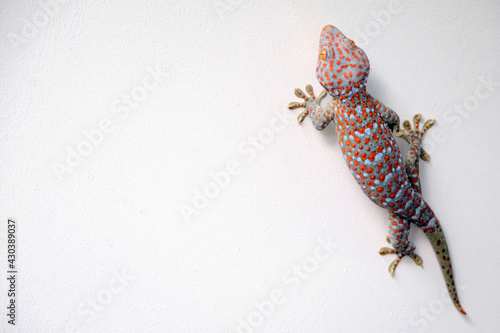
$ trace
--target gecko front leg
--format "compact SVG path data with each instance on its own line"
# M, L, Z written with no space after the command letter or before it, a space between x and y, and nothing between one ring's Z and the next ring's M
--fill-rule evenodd
M403 133L400 132L400 119L396 112L390 108L386 106L381 102L372 96L370 94L370 97L373 103L374 107L377 111L381 117L384 122L391 128L395 136L399 136Z
M422 148L422 140L425 133L432 127L436 120L427 120L423 126L422 130L419 129L420 127L421 114L416 114L413 119L413 130L408 120L404 121L402 134L401 137L409 143L409 148L407 156L405 160L405 165L408 178L412 186L417 192L421 194L421 186L419 174L419 158L425 161L430 161L430 155Z
M289 103L288 108L293 110L300 107L304 107L305 109L297 118L298 123L302 122L305 117L309 115L316 129L321 130L325 128L334 118L334 110L336 105L334 101L330 102L324 110L320 107L320 102L326 95L326 91L321 92L317 98L315 95L313 89L311 85L306 85L306 91L309 96L308 96L300 89L295 89L295 95L300 98L304 99L303 103L293 102Z

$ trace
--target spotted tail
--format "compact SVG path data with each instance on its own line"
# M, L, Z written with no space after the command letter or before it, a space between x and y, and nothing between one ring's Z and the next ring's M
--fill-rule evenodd
M445 236L438 220L431 208L427 203L417 192L413 191L407 203L412 203L404 214L409 219L422 229L424 233L429 240L432 246L439 263L450 296L455 306L462 314L466 315L466 312L462 308L459 301L454 280L452 267L447 242Z
M439 223L436 223L436 226L433 228L427 228L423 227L424 232L427 237L431 243L435 254L438 260L449 294L455 306L462 314L467 315L460 304L454 280L452 267L448 248L445 236Z

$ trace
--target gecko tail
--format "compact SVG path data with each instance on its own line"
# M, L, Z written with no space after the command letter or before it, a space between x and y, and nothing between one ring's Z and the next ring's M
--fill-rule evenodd
M454 278L449 252L445 236L440 225L436 219L435 227L431 227L427 226L422 228L426 236L430 241L439 263L450 296L457 310L466 316L466 313L463 309L459 301L455 283Z
M407 217L421 229L429 240L431 244L439 264L450 296L457 310L466 316L466 313L460 304L456 288L448 246L443 230L437 218L431 208L423 198L418 193L414 192L412 199L412 202L416 202L416 209L412 208L411 214Z

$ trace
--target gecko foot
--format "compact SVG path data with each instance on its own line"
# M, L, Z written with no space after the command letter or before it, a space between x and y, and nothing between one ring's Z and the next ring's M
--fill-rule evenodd
M426 131L434 125L435 121L434 119L428 120L425 123L421 131L419 129L420 122L422 115L420 114L416 114L413 119L414 126L413 130L410 123L407 119L403 123L403 130L401 135L397 135L404 139L410 144L415 143L420 147L420 158L425 161L430 161L430 156L422 147L422 139Z
M399 263L404 256L407 256L414 260L417 265L423 267L423 261L421 257L413 252L415 248L411 242L408 242L408 245L405 250L399 251L387 247L383 247L379 249L379 254L382 255L393 254L397 255L396 259L391 263L388 269L390 274L393 275ZM390 239L391 238L387 237L387 243L391 243Z
M304 107L305 109L297 118L298 123L302 122L306 115L311 112L313 108L319 107L319 103L327 94L325 90L320 93L318 97L315 96L312 85L306 85L306 91L309 96L308 96L299 88L295 89L295 95L300 98L304 99L303 103L293 102L289 103L288 108L293 110L300 107Z

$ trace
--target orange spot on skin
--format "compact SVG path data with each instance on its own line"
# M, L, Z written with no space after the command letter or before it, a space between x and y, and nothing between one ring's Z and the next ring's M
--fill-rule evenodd
M376 153L377 152L372 152L368 157L368 158L370 161L374 161Z

